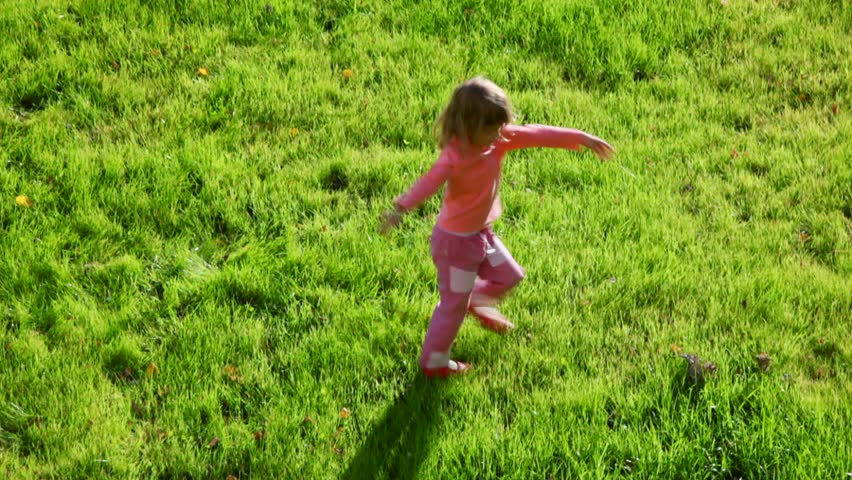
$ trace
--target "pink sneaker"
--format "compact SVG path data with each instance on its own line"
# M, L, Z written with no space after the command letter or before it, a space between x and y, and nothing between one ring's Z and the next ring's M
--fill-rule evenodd
M468 364L461 362L452 361L456 366L455 370L449 366L447 366L436 368L422 368L423 373L428 377L436 377L445 378L451 375L456 375L465 374L469 372L472 367Z
M471 305L468 311L477 318L482 326L487 329L499 334L504 334L514 329L515 325L512 323L493 306L483 306Z

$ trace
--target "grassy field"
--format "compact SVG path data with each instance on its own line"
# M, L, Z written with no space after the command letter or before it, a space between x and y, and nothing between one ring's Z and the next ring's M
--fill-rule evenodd
M852 9L846 0L573 1L193 1L3 0L0 14L0 313L0 475L12 478L478 478L848 478L852 469ZM519 328L504 338L467 323L453 350L475 368L468 377L430 383L418 374L416 358L438 292L427 239L441 200L434 197L387 238L376 234L379 214L437 158L431 126L457 83L478 73L490 77L511 95L522 122L578 127L609 140L619 152L613 162L599 163L590 153L529 149L507 157L502 194L506 212L495 228L529 275L503 308ZM682 354L691 352L718 366L702 386L691 386ZM772 359L766 370L755 359L762 352Z

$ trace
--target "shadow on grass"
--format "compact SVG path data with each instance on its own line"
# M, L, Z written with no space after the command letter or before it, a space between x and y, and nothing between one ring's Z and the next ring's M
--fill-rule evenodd
M444 381L430 380L422 375L418 374L387 410L383 417L373 424L369 436L340 478L345 480L370 479L416 478L422 463L428 455L432 441L432 433L440 420L440 408Z

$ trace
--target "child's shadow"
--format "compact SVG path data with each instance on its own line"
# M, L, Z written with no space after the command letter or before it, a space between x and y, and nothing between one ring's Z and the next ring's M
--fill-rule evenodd
M442 381L431 381L424 376L418 374L387 410L382 418L374 423L367 439L340 478L346 480L388 478L386 479L409 478L416 478L421 465L427 456L432 442L431 434L439 420L442 385Z

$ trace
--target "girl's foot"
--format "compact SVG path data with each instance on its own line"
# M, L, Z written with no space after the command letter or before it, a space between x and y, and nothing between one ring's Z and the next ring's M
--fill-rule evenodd
M478 306L472 304L469 308L469 313L475 316L483 327L496 333L503 334L514 329L515 325L512 323L493 306Z
M450 375L465 374L471 369L470 365L462 362L458 362L451 360L446 366L434 368L422 368L423 373L428 377L436 377L445 378Z

